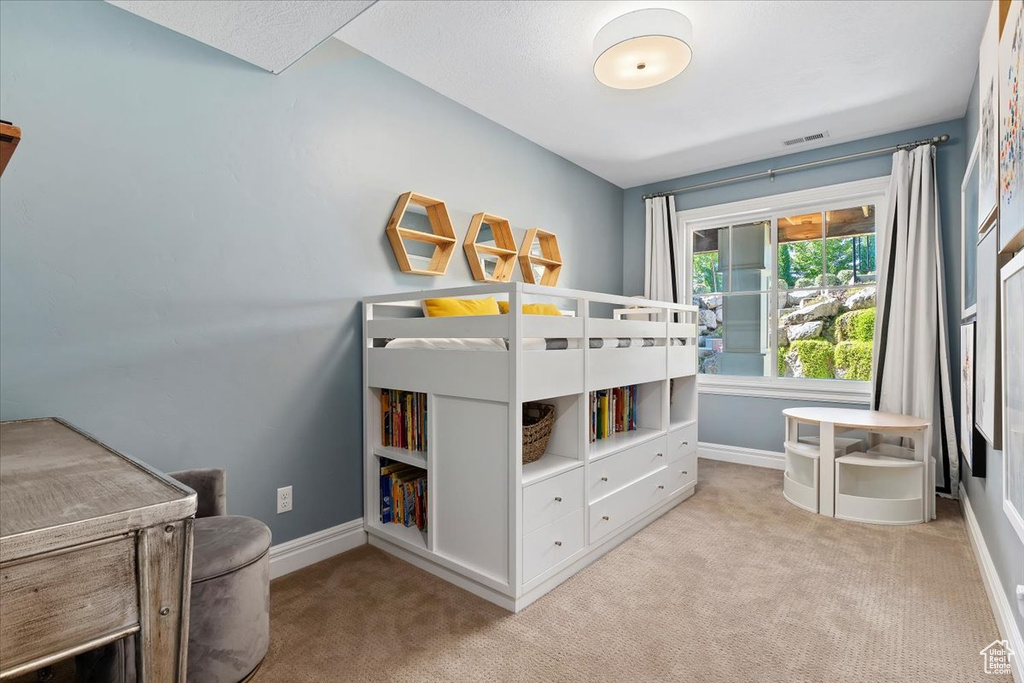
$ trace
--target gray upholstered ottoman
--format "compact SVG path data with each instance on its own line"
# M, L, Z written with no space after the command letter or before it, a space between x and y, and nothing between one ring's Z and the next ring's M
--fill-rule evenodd
M190 610L187 680L196 683L236 683L247 678L263 660L269 645L269 564L270 530L260 521L247 517L226 515L200 518L195 520L193 567Z

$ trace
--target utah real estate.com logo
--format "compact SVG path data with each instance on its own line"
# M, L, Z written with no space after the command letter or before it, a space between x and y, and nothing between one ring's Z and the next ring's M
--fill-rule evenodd
M1010 649L1007 640L997 640L992 643L979 652L984 658L984 672L987 674L993 674L1012 675L1010 660L1014 655L1014 652Z

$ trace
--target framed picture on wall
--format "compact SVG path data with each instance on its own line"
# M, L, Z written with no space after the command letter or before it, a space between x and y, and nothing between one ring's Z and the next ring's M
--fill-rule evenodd
M1024 3L1020 0L1012 0L999 40L997 85L999 102L999 217L1000 231L999 252L1011 252L1024 236L1024 155L1024 68Z
M1015 256L1001 271L1000 291L1002 296L1001 314L1005 324L1002 331L1002 354L1005 390L1002 397L1003 425L1003 508L1013 527L1024 543L1024 316L1020 315L1024 308L1024 250Z
M979 228L989 222L997 208L999 200L999 188L998 184L999 162L998 146L999 138L997 121L999 104L998 95L999 22L998 2L993 1L979 49L979 138L977 142L978 150L978 200L975 224Z
M961 185L961 275L960 284L961 306L961 320L968 319L976 313L976 278L978 229L978 197L979 185L978 168L979 150L983 132L979 130Z
M1001 381L999 282L1000 268L1007 260L998 253L998 229L993 228L983 235L978 244L977 263L977 288L975 366L975 425L983 437L996 449L1001 449L1002 432Z
M975 476L980 476L975 472L974 453L974 394L975 324L971 322L961 325L960 344L960 418L960 448L964 460ZM984 451L980 454L984 457Z

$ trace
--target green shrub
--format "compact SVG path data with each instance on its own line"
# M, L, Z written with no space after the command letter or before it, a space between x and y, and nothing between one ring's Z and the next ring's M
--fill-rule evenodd
M786 365L784 359L787 351L787 347L781 347L781 345L778 349L778 376L781 377L785 376L786 372Z
M803 277L796 280L794 286L799 289L812 287L814 283L813 279Z
M841 284L848 285L853 283L854 275L854 271L851 269L844 269L839 271L836 275Z
M818 286L838 286L843 284L837 275L829 273L825 274L819 275L814 278L814 284Z
M853 341L858 342L873 342L876 308L867 308L843 313L836 319L835 328L835 339L839 342Z
M790 352L795 350L802 366L803 376L809 378L834 378L834 346L829 342L822 339L805 339L792 342L789 348Z
M844 379L869 381L871 377L871 367L873 351L873 343L862 341L843 341L836 345L834 353L834 363L837 377Z

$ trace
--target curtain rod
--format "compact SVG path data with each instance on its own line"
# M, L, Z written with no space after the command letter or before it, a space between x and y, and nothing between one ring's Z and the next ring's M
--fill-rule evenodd
M949 141L950 135L944 134L935 137L857 153L853 153L789 166L722 179L676 189L643 195L642 200L657 197L662 197L716 186L766 177L773 181L775 176L785 173L827 165L899 151L912 149L922 145L931 144L941 144Z

